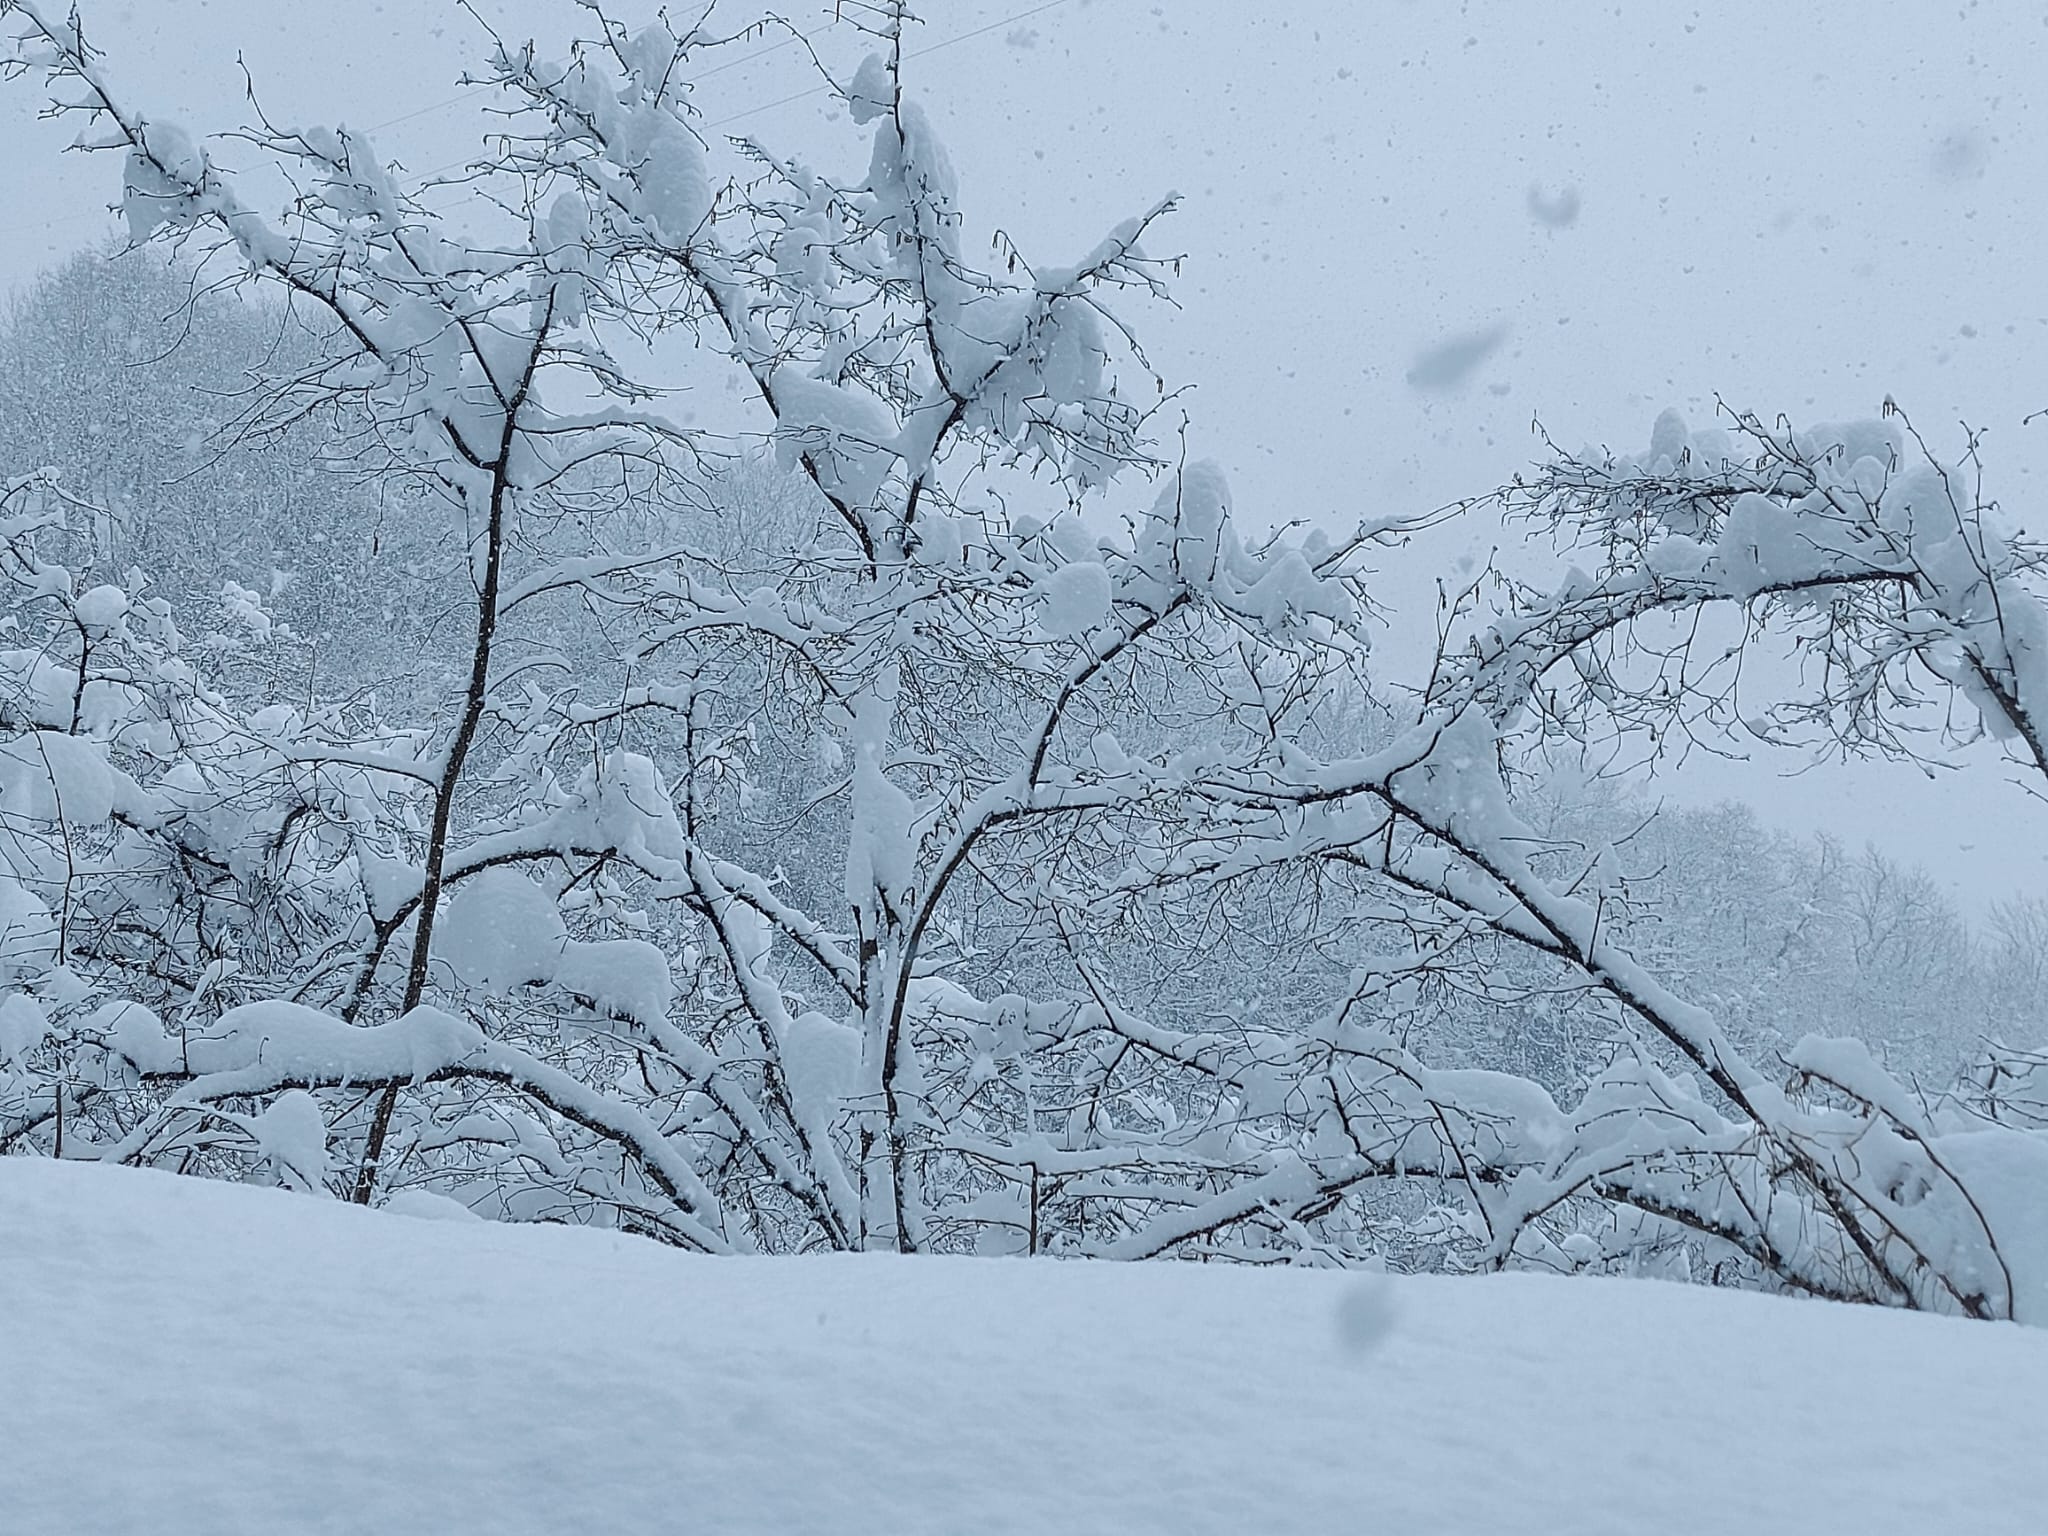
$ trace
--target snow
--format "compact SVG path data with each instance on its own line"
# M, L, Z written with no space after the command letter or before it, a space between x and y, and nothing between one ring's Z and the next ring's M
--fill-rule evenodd
M481 1222L483 1218L457 1200L425 1189L401 1189L393 1194L383 1203L382 1211L425 1220L468 1224Z
M807 1011L790 1020L784 1029L780 1054L781 1069L794 1111L807 1135L817 1144L828 1143L834 1118L843 1101L857 1091L861 1046L860 1033L815 1011Z
M475 1025L425 1005L383 1025L356 1026L309 1007L277 998L230 1007L203 1030L177 1039L165 1034L148 1009L127 1001L104 1005L100 1024L111 1046L143 1071L172 1071L184 1065L197 1075L179 1091L185 1102L200 1102L209 1096L268 1092L302 1078L339 1077L369 1080L401 1076L419 1082L479 1049L483 1040Z
M42 1007L33 999L22 993L10 993L0 1000L0 1065L12 1066L18 1064L39 1046L49 1033L49 1021Z
M567 942L566 929L553 899L530 879L511 868L486 869L459 886L435 934L435 952L465 985L489 993L507 995L524 986L553 980Z
M304 1090L290 1090L278 1096L265 1110L250 1119L248 1128L258 1143L260 1154L270 1165L278 1179L292 1187L324 1194L328 1163L326 1129L317 1100Z
M128 612L130 604L126 593L118 587L103 584L90 589L77 598L74 610L79 623L89 631L100 634L111 632Z
M849 114L856 124L867 124L893 108L895 95L886 60L879 54L869 54L863 59L847 92Z
M2048 1323L2048 1220L2043 1219L2044 1191L2048 1191L2048 1136L2015 1134L2001 1127L1945 1135L1937 1145L1945 1167L1966 1188L1979 1216L1999 1238L1998 1261L2013 1288L2013 1314L2020 1322L2037 1326Z
M1407 384L1419 391L1443 391L1455 388L1470 379L1506 339L1509 328L1505 323L1496 323L1485 327L1444 338L1422 351L1415 359L1405 376Z
M556 987L588 1000L609 1017L628 1019L651 1028L666 1017L674 992L674 983L663 951L647 941L635 939L566 941L552 977Z
M1080 638L1109 615L1112 598L1112 586L1107 569L1098 561L1078 561L1047 572L1039 586L1044 602L1038 621L1047 633L1060 637Z
M87 739L53 731L32 731L0 744L0 813L33 820L93 824L104 823L117 808L130 809L138 799L132 784L108 765L101 749Z
M434 953L464 986L481 993L509 997L528 987L548 985L587 1001L601 1013L651 1026L666 1016L675 991L667 960L656 946L635 938L585 942L570 938L554 898L515 868L498 867L482 870L459 885L434 935ZM665 809L665 792L648 792Z
M272 1190L26 1158L0 1162L0 1356L16 1389L0 1395L0 1501L12 1530L249 1532L1098 1531L1702 1532L2017 1533L2040 1530L2039 1426L2048 1420L2048 1336L2029 1330L1639 1281L1407 1278L1307 1270L972 1259L699 1259L604 1231L413 1219Z

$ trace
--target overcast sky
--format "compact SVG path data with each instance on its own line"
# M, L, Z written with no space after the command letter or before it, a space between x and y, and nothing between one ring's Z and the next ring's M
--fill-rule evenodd
M1247 6L1240 0L927 0L912 75L960 165L970 217L1051 262L1072 258L1117 220L1178 189L1187 203L1156 245L1187 252L1178 310L1136 315L1155 362L1173 383L1191 383L1192 448L1225 464L1247 519L1346 521L1490 489L1533 457L1532 418L1563 443L1639 447L1665 405L1704 422L1716 399L1805 422L1874 414L1887 392L1951 447L1961 420L1985 429L1991 488L2020 518L2048 476L2048 422L2021 424L2048 401L2040 187L2048 130L2029 99L2048 66L2048 8L2035 4L1631 0L1613 5L1326 0ZM339 5L329 0L80 0L113 78L142 110L211 131L243 118L241 54L273 118L372 127L381 152L423 172L458 162L474 147L489 100L454 83L483 46L475 23L445 0ZM1687 798L1742 795L1778 825L1822 827L1926 862L1975 907L1990 894L2048 886L2048 814L1986 765L1933 784L1899 767L1783 777L1784 762L1733 768L1694 761L1668 787ZM0 284L9 285L111 230L119 161L59 153L69 134L35 122L36 93L19 82L0 93ZM857 155L830 94L813 90L799 50L736 46L697 88L707 122L854 168ZM1474 526L1389 569L1389 594L1420 617L1432 573L1492 545L1498 530ZM564 35L568 0L480 0L479 9L514 37ZM788 9L835 67L858 59L827 5Z

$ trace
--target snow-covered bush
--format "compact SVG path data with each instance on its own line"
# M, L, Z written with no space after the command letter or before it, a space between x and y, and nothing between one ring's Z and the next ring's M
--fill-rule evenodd
M144 578L86 588L36 541L62 537L48 476L11 487L14 684L0 757L11 993L0 1007L0 1148L229 1171L371 1201L418 1186L495 1216L612 1223L702 1250L844 1248L1661 1269L1981 1316L2048 1316L2026 1185L2044 1156L2037 1132L1917 1100L1853 1044L1809 1040L1766 1062L1638 963L1608 908L1627 899L1609 849L1569 862L1528 833L1502 775L1529 740L1659 728L1717 703L1711 682L1632 672L1625 641L1672 611L1728 603L1826 647L1826 682L1772 718L1885 745L1897 676L1915 662L2038 756L2034 556L1995 537L1938 471L1897 475L1896 440L1754 437L1745 457L1662 423L1650 460L1560 464L1523 494L1592 543L1599 570L1458 621L1426 692L1388 704L1367 675L1369 554L1405 524L1247 538L1216 469L1165 458L1148 428L1164 393L1116 302L1164 292L1150 210L1065 267L972 256L952 167L903 81L903 8L881 6L871 55L842 87L866 168L839 178L752 141L707 146L693 126L686 66L712 38L608 22L564 58L501 45L491 67L511 116L479 169L479 229L411 196L358 134L265 124L244 133L300 190L274 221L188 136L122 105L74 22L0 0L23 33L15 68L54 74L90 145L123 150L132 235L182 245L322 312L329 351L265 385L260 420L324 413L352 425L364 473L438 507L470 591L466 671L438 711L392 725L317 701L260 708L193 664ZM720 533L721 494L758 471L666 419L621 357L680 330L752 381L768 450L803 494L778 506L777 539ZM1561 993L1596 1000L1615 1042L1592 1068L1432 1059L1410 1025L1447 992L1530 1009ZM201 648L242 659L280 641L258 600L235 587Z

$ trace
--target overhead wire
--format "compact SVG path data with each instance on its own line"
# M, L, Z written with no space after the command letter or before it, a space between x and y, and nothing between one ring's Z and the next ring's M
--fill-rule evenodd
M1044 0L1041 4L904 54L905 61L920 58L1002 28L1020 23L1066 4L1069 0ZM770 102L762 103L708 123L707 128L719 128L752 116L826 92L834 88L827 84L819 84Z
M807 42L841 24L842 17L837 16L808 33L794 33L755 51L707 68L691 79L693 85L717 75L742 66L800 42ZM360 130L363 134L374 134L461 104L497 88L497 81L484 81L442 100L416 109Z
M927 56L1009 26L1014 26L1067 4L1069 0L1044 0L1038 4L903 54L906 61ZM834 19L807 33L796 33L740 57L710 67L691 77L692 85L802 42L808 42L841 25L843 18L835 15ZM494 82L484 82L452 96L361 130L364 134L373 134L461 104L496 87ZM828 83L820 83L768 102L759 103L705 124L707 129L716 129L835 89ZM106 218L104 213L72 215L0 228L0 238ZM427 178L443 175L468 163L465 158L424 173Z

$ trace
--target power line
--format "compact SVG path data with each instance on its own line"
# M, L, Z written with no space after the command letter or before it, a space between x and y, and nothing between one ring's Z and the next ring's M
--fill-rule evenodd
M460 92L454 96L360 130L364 134L374 134L462 103L495 88L496 82L486 82Z
M920 58L1007 26L1011 26L1066 4L1068 0L1045 0L1041 4L904 54L905 60ZM707 128L717 129L756 114L767 111L829 91L833 86L820 84L770 102L757 105L708 123Z
M758 50L703 70L688 82L694 85L711 77L745 65L800 42L807 42L840 25L843 18L835 16L833 20L807 33L794 33ZM365 134L373 134L460 104L499 87L497 81L486 81L443 100L359 130Z
M903 54L906 61L923 57L1039 16L1065 5L1069 0L1044 0L1040 4ZM798 42L808 42L842 23L838 17L808 33L795 34L748 54L708 68L690 79L691 85L769 55ZM830 84L819 84L774 100L750 107L705 124L708 129L720 128L754 115L834 90ZM456 95L360 131L373 134L459 104L496 87L494 82L478 85ZM66 216L38 222L0 228L0 237L18 235L103 218L101 214ZM465 158L424 173L426 178L442 175L468 163Z
M770 45L754 52L707 69L693 77L692 84L746 64L800 42L808 42L842 24L843 17L835 15L833 19L807 33L793 33Z
M841 24L843 17L836 17L807 33L794 33L755 51L707 68L692 78L691 85L765 57L800 42L808 42ZM483 82L447 98L359 130L363 135L372 135L458 105L497 88L497 82ZM0 228L0 238L100 220L109 216L103 213L72 215ZM426 174L433 176L457 168L465 162L457 161Z
M1046 0L1046 2L1028 10L1008 16L958 35L910 52L905 57L911 59L924 57L948 47L978 37L1002 27L1015 24L1052 10L1065 4L1068 0Z
M1063 6L1069 0L1044 0L1039 4L904 54L906 61L926 56L1008 26L1012 26ZM747 108L704 124L706 130L715 130L745 118L837 89L828 83L810 86L793 94ZM714 67L693 78L692 84L711 75L763 56L798 40L792 37L748 56ZM465 160L450 163L426 173L429 178L457 169L466 164ZM839 17L800 38L807 41L839 24Z

